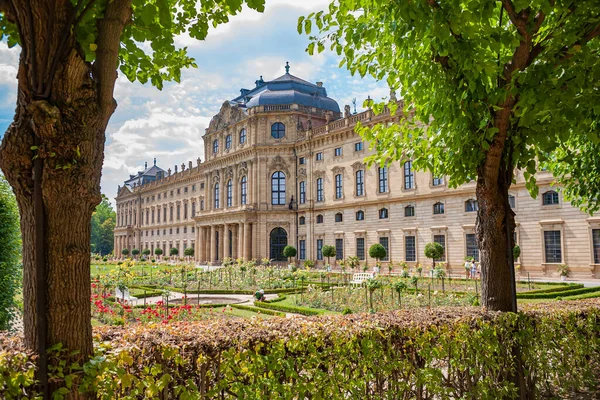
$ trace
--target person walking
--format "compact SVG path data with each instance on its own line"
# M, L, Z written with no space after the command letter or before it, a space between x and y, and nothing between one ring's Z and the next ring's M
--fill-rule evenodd
M472 260L471 265L471 279L477 279L477 266L474 260Z

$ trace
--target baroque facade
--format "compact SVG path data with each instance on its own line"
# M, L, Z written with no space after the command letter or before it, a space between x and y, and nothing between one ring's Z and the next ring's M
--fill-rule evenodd
M166 171L154 165L130 177L118 191L115 236L115 254L120 255L123 249L162 249L165 256L175 247L181 257L185 248L192 247L198 263L218 263L226 257L250 259L268 258L282 261L282 249L287 243L297 248L299 261L310 259L323 266L322 245L335 245L338 260L356 255L364 262L373 265L367 251L373 243L380 243L389 251L385 263L429 264L423 253L426 243L435 241L443 245L446 253L443 258L451 272L461 273L465 257L479 257L474 230L477 206L474 181L451 190L443 177L435 177L427 172L415 172L410 161L381 167L365 165L364 159L371 154L369 147L354 131L355 123L370 124L396 121L403 115L375 114L370 110L353 115L347 105L343 114L320 82L313 84L291 75L286 65L286 74L272 81L256 80L254 89L241 89L240 96L223 104L220 111L211 121L203 137L206 159L182 164ZM521 248L520 273L535 276L555 276L558 264L568 264L574 277L596 277L600 272L600 217L592 217L571 206L551 185L553 178L549 173L541 171L538 175L539 199L531 198L519 173L511 190L511 204L516 214L516 242Z

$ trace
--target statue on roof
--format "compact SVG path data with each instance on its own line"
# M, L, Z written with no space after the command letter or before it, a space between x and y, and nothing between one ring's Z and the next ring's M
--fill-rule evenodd
M290 62L286 61L285 70L286 70L286 74L289 74L290 66L289 67L289 63Z
M344 117L346 118L350 117L351 113L350 109L351 111L350 105L345 105L344 110Z
M397 102L396 91L390 88L390 103L395 102Z

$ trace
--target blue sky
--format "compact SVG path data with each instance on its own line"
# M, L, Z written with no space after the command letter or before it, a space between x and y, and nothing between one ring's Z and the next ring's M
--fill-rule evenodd
M178 44L188 47L188 51L196 60L198 68L183 71L181 84L167 84L161 92L148 84L131 83L125 77L119 77L114 91L118 106L108 126L102 181L102 192L112 200L116 194L117 188L128 176L143 168L145 160L150 164L155 156L163 169L204 156L202 136L212 116L217 113L222 103L239 95L239 88L252 88L256 80L262 75L264 80L271 80L283 74L285 62L290 61L290 73L312 82L323 81L329 96L338 101L341 109L356 97L359 107L367 96L376 99L384 98L389 92L384 83L368 78L353 77L344 69L338 69L339 59L334 53L326 51L312 58L305 51L309 39L296 33L296 24L298 17L327 7L329 0L267 0L264 14L246 9L227 24L212 30L205 41L197 41L184 36L178 38ZM0 135L3 135L14 114L16 95L16 75L20 47L9 49L3 41L0 45Z

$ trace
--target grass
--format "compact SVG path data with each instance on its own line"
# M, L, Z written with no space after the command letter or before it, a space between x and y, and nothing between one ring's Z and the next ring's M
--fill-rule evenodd
M295 294L293 295L289 295L284 299L275 303L277 304L287 306L296 307L300 306L295 301L296 296L300 296L299 294ZM324 309L314 309L317 310L323 311L323 315L329 315L340 314L337 312ZM304 307L307 308L309 307Z
M239 309L231 307L221 307L219 308L214 308L212 312L219 313L223 313L223 309L227 309L226 314L235 316L243 318L249 318L256 317L262 319L266 319L273 318L273 316L264 314L262 313L258 314L258 313L252 311Z

